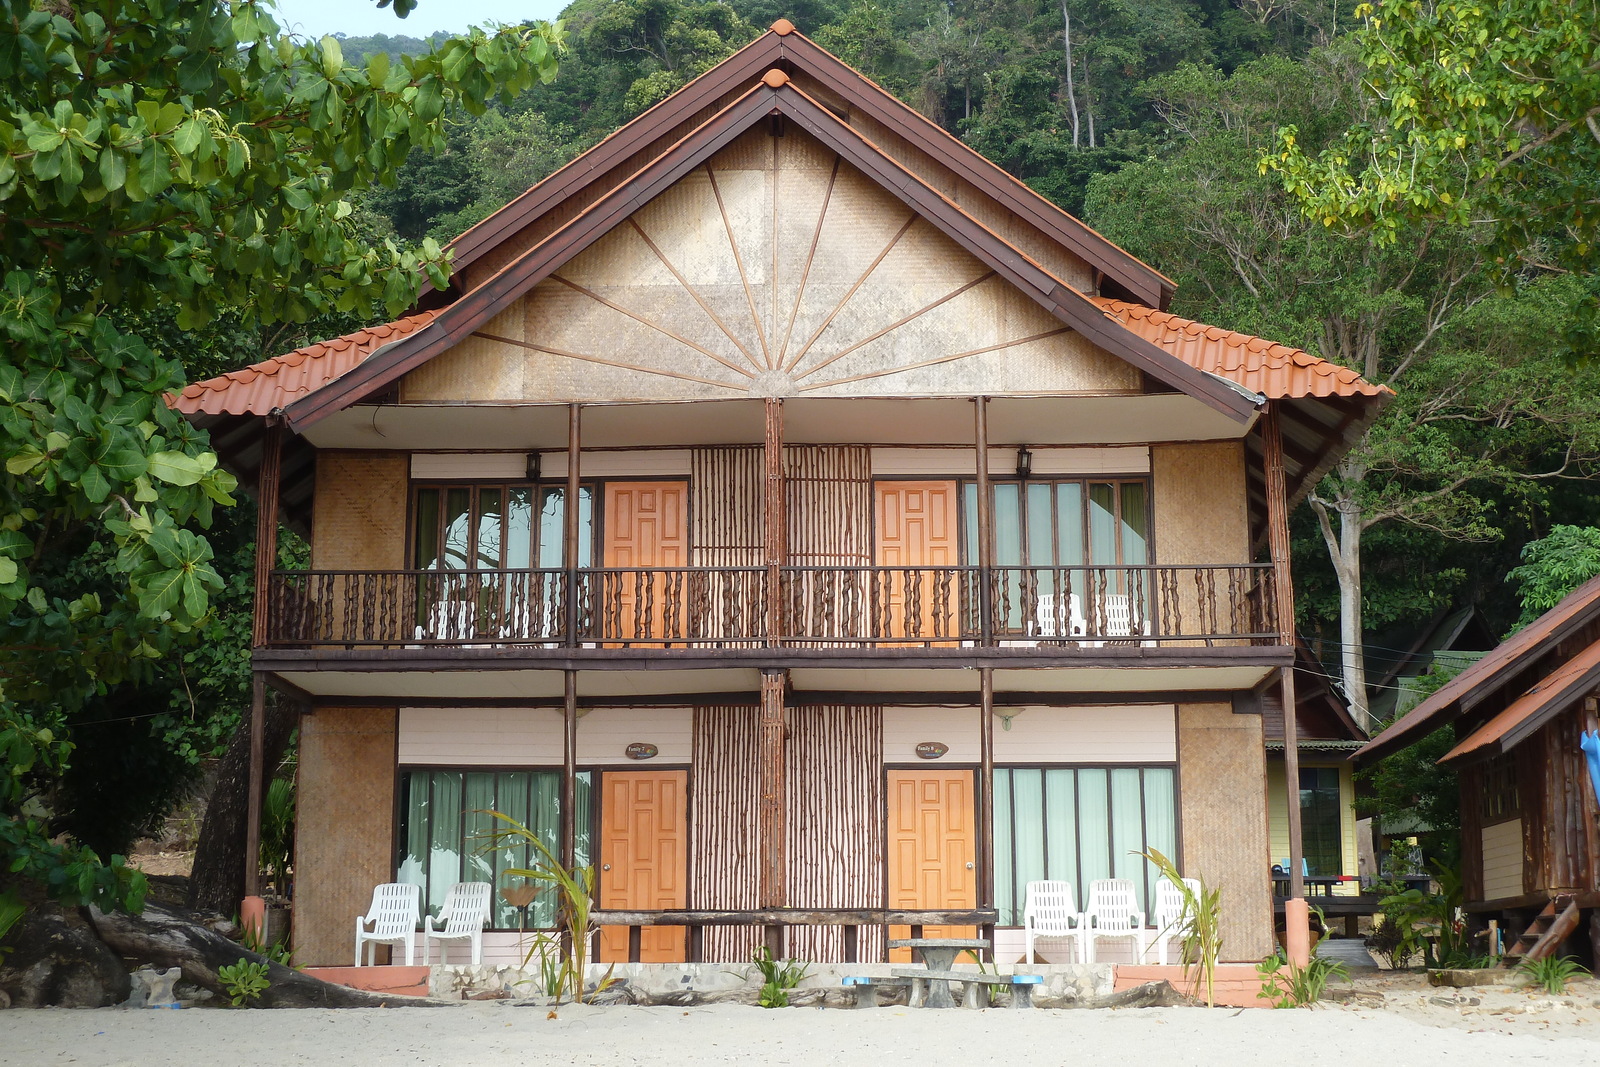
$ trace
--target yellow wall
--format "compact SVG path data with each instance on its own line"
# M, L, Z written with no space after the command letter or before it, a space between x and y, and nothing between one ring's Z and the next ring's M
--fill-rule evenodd
M1268 805L1270 852L1273 864L1290 855L1288 827L1288 812L1285 791L1285 765L1281 753L1269 753L1267 766L1268 782L1267 801ZM1301 765L1306 767L1319 766L1337 767L1339 771L1341 815L1341 875L1354 876L1359 874L1358 864L1354 799L1353 771L1349 764L1302 757ZM1355 896L1359 891L1359 883L1351 882L1337 888L1336 893Z

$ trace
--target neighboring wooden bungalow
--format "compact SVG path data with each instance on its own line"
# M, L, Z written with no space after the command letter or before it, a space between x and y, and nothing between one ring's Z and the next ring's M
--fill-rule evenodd
M452 288L426 294L412 315L188 387L178 400L261 499L263 558L270 560L278 518L311 536L310 569L258 574L257 679L301 705L295 924L297 961L342 963L374 883L412 879L436 905L452 881L495 879L515 858L475 847L489 806L523 817L565 857L597 866L604 959L743 961L758 941L807 959L882 958L885 929L908 924L996 927L998 958L1017 959L1025 883L1127 876L1153 894L1152 870L1132 852L1155 846L1222 890L1226 958L1256 960L1272 945L1263 696L1293 686L1287 512L1370 424L1388 393L1305 352L1168 314L1173 284L962 145L783 22L457 240ZM501 905L485 942L489 959L515 958L519 927L546 917Z
M1587 583L1462 672L1357 753L1361 763L1382 758L1448 724L1455 727L1457 743L1440 761L1460 771L1462 860L1467 909L1481 921L1493 918L1501 922L1511 954L1548 955L1574 936L1587 943L1590 963L1600 956L1600 805L1580 744L1583 733L1597 730L1597 699L1600 695L1600 580Z

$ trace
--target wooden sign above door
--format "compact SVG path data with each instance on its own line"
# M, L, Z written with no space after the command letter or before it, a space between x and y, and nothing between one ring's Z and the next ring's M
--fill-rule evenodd
M645 760L653 758L659 754L658 746L650 743L640 742L635 742L627 745L625 749L626 757L633 760Z
M935 741L927 741L916 744L915 753L919 758L927 760L939 759L948 753L949 749L946 744Z

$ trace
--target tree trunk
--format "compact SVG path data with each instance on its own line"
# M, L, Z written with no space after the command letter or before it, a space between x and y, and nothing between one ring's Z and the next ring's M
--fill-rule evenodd
M1363 529L1360 504L1345 493L1338 502L1340 521L1339 555L1335 561L1339 582L1341 611L1342 675L1345 683L1346 697L1356 722L1365 728L1369 727L1371 719L1364 661L1361 564L1360 553Z
M1331 500L1312 495L1309 501L1314 511L1338 581L1340 610L1341 672L1346 700L1357 723L1370 729L1371 721L1364 662L1362 596L1361 547L1365 516L1356 494L1367 473L1366 464L1348 457L1338 467L1339 491ZM1330 510L1338 512L1338 531L1334 530Z
M1080 145L1080 121L1078 108L1075 96L1070 16L1066 0L1061 0L1064 28L1064 41L1066 89L1073 142L1074 148Z
M1090 80L1089 57L1086 53L1083 58L1083 75L1084 107L1087 123L1087 147L1094 148L1096 138L1094 113Z
M188 902L192 908L230 915L236 912L244 895L244 844L249 785L250 732L248 719L240 723L222 760L201 829L192 870ZM298 721L294 705L280 697L266 701L264 763L269 770L281 760Z
M226 997L228 992L218 975L218 969L243 961L268 963L270 985L253 1004L260 1007L319 1007L323 1008L429 1006L437 1004L423 998L379 994L327 983L256 954L208 928L187 921L157 905L148 905L141 916L89 910L97 935L117 953L163 968L179 966L186 980Z

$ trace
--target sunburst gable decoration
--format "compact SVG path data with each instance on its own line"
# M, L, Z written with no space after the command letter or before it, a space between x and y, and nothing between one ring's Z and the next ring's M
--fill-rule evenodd
M641 207L454 349L410 372L401 394L407 402L540 399L604 400L826 395L968 395L978 392L1133 393L1140 385L1132 366L1093 347L962 247L813 137L791 127L782 137L754 127Z

